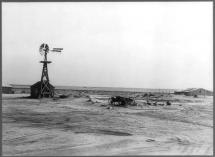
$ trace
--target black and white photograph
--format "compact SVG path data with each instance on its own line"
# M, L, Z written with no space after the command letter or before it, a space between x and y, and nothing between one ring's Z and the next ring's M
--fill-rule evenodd
M167 2L132 1L104 2L59 2L5 2L1 2L2 8L2 156L107 156L158 155L213 155L213 1Z

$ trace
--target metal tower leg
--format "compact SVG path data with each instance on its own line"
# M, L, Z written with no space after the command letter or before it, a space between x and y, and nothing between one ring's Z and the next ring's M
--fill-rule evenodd
M43 64L43 67L41 79L41 87L40 94L40 98L48 95L48 97L53 97L52 90L50 87L48 73L47 63L45 61Z

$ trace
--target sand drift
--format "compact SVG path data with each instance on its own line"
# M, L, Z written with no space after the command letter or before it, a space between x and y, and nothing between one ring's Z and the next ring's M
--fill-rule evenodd
M92 95L76 97L71 96L63 99L33 99L23 98L24 95L3 95L3 151L3 155L17 155L21 156L26 155L39 155L43 156L48 155L62 156L67 155L71 156L74 155L212 155L213 151L213 102L212 97L201 98L197 98L181 96L175 96L167 97L172 101L172 106L155 106L145 105L145 100L141 98L136 98L137 106L121 107L115 107L111 110L107 108L109 95Z

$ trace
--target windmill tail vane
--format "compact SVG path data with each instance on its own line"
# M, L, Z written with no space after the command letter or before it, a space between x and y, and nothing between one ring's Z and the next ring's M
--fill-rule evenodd
M49 51L56 52L62 52L63 48L54 48L51 50Z

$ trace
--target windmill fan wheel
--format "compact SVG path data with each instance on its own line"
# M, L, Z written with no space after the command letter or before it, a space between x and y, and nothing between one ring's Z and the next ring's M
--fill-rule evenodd
M43 43L40 47L39 50L40 54L43 55L46 53L48 53L49 49L49 48L48 44Z

